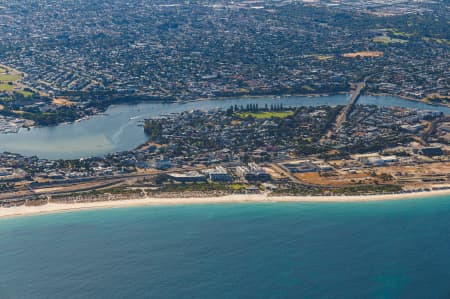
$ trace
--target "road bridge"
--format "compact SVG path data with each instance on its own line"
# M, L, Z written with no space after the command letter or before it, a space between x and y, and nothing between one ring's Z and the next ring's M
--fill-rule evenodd
M338 116L336 120L335 127L335 132L339 131L342 125L347 119L352 110L355 103L356 103L360 96L362 91L365 87L365 81L357 84L357 88L352 92L350 100Z
M351 112L355 104L359 98L366 85L366 82L367 78L365 78L364 81L356 84L356 88L351 94L351 95L350 99L346 105L341 111L337 117L334 126L328 132L325 139L329 139L338 132L339 132L342 126L347 120L347 119Z

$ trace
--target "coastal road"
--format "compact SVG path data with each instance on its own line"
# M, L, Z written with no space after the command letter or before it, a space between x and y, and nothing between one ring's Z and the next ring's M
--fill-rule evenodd
M66 181L51 182L47 184L33 187L28 185L22 190L17 190L0 194L0 201L13 201L23 199L35 199L41 196L57 195L69 193L73 193L90 191L107 188L117 187L125 183L130 180L154 176L159 174L168 173L186 172L192 170L198 170L198 168L190 167L183 169L171 169L166 171L162 171L143 173L137 173L123 174L106 177L93 177L87 180L81 181L80 182Z

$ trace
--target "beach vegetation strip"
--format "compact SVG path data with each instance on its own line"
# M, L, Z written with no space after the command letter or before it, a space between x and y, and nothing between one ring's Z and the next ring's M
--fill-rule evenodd
M345 196L341 195L319 196L311 196L307 195L299 196L286 196L280 192L278 195L270 196L263 194L236 194L220 196L194 197L177 197L173 196L169 197L140 197L130 194L129 198L119 197L116 196L108 199L93 201L64 201L63 198L48 203L44 201L39 205L27 205L13 206L6 208L0 207L0 218L31 215L55 213L91 209L145 206L152 205L173 205L200 204L233 203L240 203L247 202L251 203L278 202L356 202L379 201L394 200L423 199L450 195L450 190L437 190L439 191L408 193L368 195L361 195Z

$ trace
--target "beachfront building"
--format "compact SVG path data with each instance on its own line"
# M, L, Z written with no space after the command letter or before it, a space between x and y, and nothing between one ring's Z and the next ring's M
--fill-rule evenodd
M198 172L194 171L190 172L184 173L174 173L168 174L168 177L174 181L184 183L207 182L206 176Z
M231 182L234 180L233 179L230 174L228 174L227 170L223 167L222 166L218 166L218 167L204 171L210 181L215 182Z
M263 182L271 180L271 176L263 169L255 163L249 163L248 166L240 166L236 167L236 174L242 179L250 182L253 181L261 181Z

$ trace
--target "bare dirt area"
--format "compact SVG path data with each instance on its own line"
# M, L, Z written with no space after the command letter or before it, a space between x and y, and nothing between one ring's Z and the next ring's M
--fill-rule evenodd
M373 183L377 178L370 175L370 171L364 171L352 172L341 170L336 171L319 173L319 172L298 173L294 176L301 181L307 184L338 187L355 185L356 184L368 184Z
M363 58L368 57L380 57L384 55L384 53L380 51L359 51L361 52L345 53L342 56L346 58L355 58L359 57Z
M58 106L71 106L75 103L67 99L61 98L56 98L54 99L53 100L53 104L54 104Z

